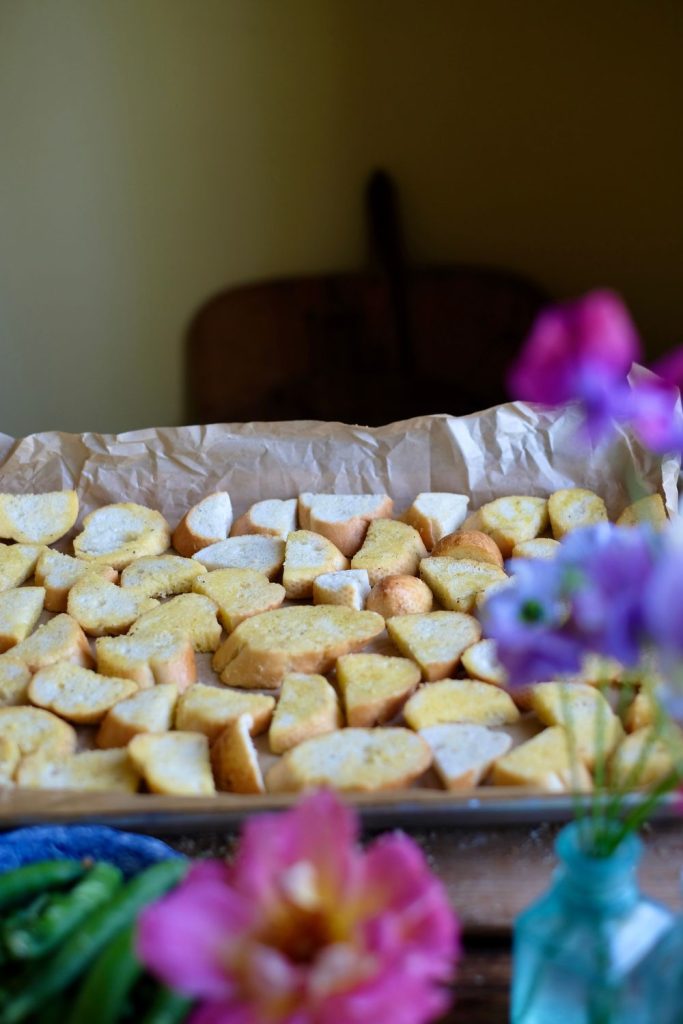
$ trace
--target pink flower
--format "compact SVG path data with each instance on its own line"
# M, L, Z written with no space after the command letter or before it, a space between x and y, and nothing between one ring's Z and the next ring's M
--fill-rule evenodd
M288 813L255 817L246 824L233 866L215 862L198 863L178 888L141 914L137 953L152 973L177 990L201 1000L191 1024L392 1024L423 1024L446 1010L449 1000L445 985L451 980L459 951L457 921L440 882L431 874L419 848L404 834L387 835L377 840L363 853L357 845L357 818L332 793L322 791L309 797Z

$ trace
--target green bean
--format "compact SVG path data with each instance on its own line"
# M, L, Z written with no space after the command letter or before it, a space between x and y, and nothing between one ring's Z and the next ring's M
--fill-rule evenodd
M0 965L5 964L9 958L6 943L6 937L8 933L17 928L23 927L35 920L48 904L51 898L51 892L42 892L29 902L4 919L0 928Z
M186 1018L192 1006L193 1000L162 986L159 990L147 1012L141 1020L141 1024L181 1024Z
M5 942L8 951L17 959L35 959L45 955L61 943L94 909L110 900L123 881L122 872L116 866L99 861L70 892L53 896L37 919L6 929Z
M103 950L90 969L80 989L71 1013L66 1018L67 1024L115 1024L122 1014L127 996L143 969L134 952L135 922L117 934Z
M43 891L65 886L81 877L85 870L84 863L74 860L39 861L0 875L0 910L10 909L23 903L32 897Z
M134 878L119 890L108 904L98 907L75 932L68 937L58 950L36 965L35 979L31 985L23 985L21 991L10 998L0 1012L0 1024L18 1024L43 1007L53 996L66 988L85 971L108 942L120 931L133 922L141 909L178 883L187 870L187 860L174 858L157 863Z

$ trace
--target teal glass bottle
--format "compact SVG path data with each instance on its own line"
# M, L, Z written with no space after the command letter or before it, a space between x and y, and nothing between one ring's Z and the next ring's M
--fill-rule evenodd
M683 961L683 946L676 914L640 894L636 874L642 844L633 834L625 838L610 856L596 856L585 850L577 822L562 829L555 845L560 863L548 892L516 919L514 932L511 1024L683 1024L680 978Z

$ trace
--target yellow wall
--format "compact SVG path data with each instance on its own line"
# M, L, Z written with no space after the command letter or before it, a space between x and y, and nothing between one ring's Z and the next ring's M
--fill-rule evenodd
M0 431L17 434L45 428L116 430L182 421L182 334L191 312L208 294L226 284L272 275L361 266L366 254L359 200L366 174L379 163L399 178L411 253L417 261L477 260L527 271L561 296L606 283L622 290L654 352L682 340L680 282L683 263L683 151L681 140L683 5L677 0L189 0L0 0Z

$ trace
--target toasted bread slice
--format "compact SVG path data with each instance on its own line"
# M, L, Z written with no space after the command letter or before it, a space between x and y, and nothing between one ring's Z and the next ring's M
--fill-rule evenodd
M271 751L276 754L280 754L311 737L324 734L339 728L342 724L337 695L334 689L323 676L291 673L285 676L282 685L280 697L269 729L269 742Z
M566 731L560 726L555 726L542 731L529 740L516 747L495 761L491 771L491 780L494 785L509 786L523 786L550 792L583 792L592 790L592 781L586 765L572 756Z
M45 548L39 545L25 544L6 545L0 543L0 592L21 586L34 572L38 560Z
M28 688L31 678L31 673L24 661L10 653L0 656L0 707L21 705L28 703Z
M24 661L32 673L62 660L86 667L94 664L87 637L77 622L68 614L59 614L38 629L14 648L11 652Z
M174 684L163 684L142 690L119 702L109 710L102 721L96 737L96 745L101 748L125 747L134 736L141 733L161 733L169 731L173 725L175 708L178 698L178 690Z
M165 684L174 684L180 693L196 682L197 673L194 650L188 636L180 633L166 632L99 638L96 642L97 671L103 675L131 679L142 689Z
M357 610L363 610L371 588L367 572L363 570L346 570L321 574L314 579L313 590L313 600L315 604L329 604L340 605Z
M217 738L211 749L211 762L216 783L218 790L247 794L258 794L266 792L264 782L256 751L250 734L251 720L249 714L239 716L235 721L227 725Z
M129 793L134 793L139 789L140 776L131 761L127 750L100 750L80 752L66 758L56 758L53 754L40 752L23 759L17 772L17 784L21 787L44 789L67 789Z
M134 636L159 632L183 633L189 637L195 651L200 652L211 652L216 650L220 642L221 627L217 619L218 606L204 595L191 593L180 595L144 614L134 623L129 635Z
M373 586L385 577L403 574L416 576L421 560L427 555L427 551L417 530L403 522L387 519L377 519L370 523L363 545L353 558L351 564L352 569L365 569Z
M72 754L76 747L76 733L73 727L63 720L50 712L36 707L23 706L0 708L0 736L13 740L17 745L22 756L26 756L40 750L45 751L49 750L57 757L63 757Z
M466 559L456 559L448 557L428 557L423 560L420 566L420 574L422 578L431 589L442 606L448 610L464 612L470 612L474 609L477 595L486 590L493 584L506 580L507 576L503 570L488 563Z
M239 536L247 534L258 534L277 537L285 541L289 533L297 530L297 499L267 499L255 503L245 514L239 517L233 525L230 536Z
M120 571L137 558L162 554L170 545L170 529L164 517L158 512L136 503L114 503L97 509L86 516L83 522L83 531L73 541L74 552L77 557L89 562L108 565Z
M47 545L57 541L73 527L78 517L79 507L78 496L74 490L67 490L38 494L14 494L0 493L0 537L23 543Z
M542 498L513 495L499 498L485 505L479 510L480 530L492 537L504 557L509 557L515 545L523 541L535 538L544 532L548 525L548 502Z
M324 786L344 791L372 791L396 789L408 786L426 771L431 763L431 752L427 742L415 733L402 728L386 728L365 729L347 728L309 739L289 750L267 774L266 785L269 791L293 791Z
M222 688L197 683L180 697L177 705L175 717L175 727L179 730L204 733L212 743L227 725L235 721L242 715L248 714L252 723L251 728L254 735L264 732L270 724L275 706L275 701L272 696Z
M465 651L462 657L462 665L470 677L475 678L487 683L505 688L508 682L507 673L497 658L496 643L495 639L483 639L474 644Z
M591 769L600 761L605 762L623 736L623 729L618 718L612 711L607 701L596 688L584 684L547 682L534 685L531 695L531 705L538 718L546 725L560 725L566 729L572 749L581 760Z
M545 538L539 537L527 541L523 541L515 545L512 551L512 558L539 559L551 559L555 558L559 550L560 546L559 542L551 538Z
M43 608L45 596L45 590L41 587L24 587L16 589L0 592L0 653L14 647L31 633L35 627Z
M375 611L386 619L399 615L414 614L424 614L430 612L433 607L433 596L429 586L415 576L399 575L385 577L373 586L366 603L367 610Z
M19 764L21 757L20 751L18 745L14 739L8 736L0 735L0 787L5 787L11 784L16 770Z
M79 624L86 634L96 637L124 634L139 617L160 605L158 601L131 590L125 590L121 587L93 574L87 574L77 581L69 592L67 603L67 612Z
M150 791L154 793L173 795L215 795L215 786L210 763L208 739L203 734L177 731L160 734L143 733L136 736L129 743L128 749L132 762L143 777Z
M197 560L172 554L168 555L142 557L126 567L121 574L121 589L133 588L138 596L152 598L164 598L192 591L194 581L205 569Z
M330 670L341 655L360 649L383 631L385 621L373 612L361 612L340 606L320 605L280 608L242 622L219 648L213 660L213 666L227 685L249 688L277 688L288 672L324 673Z
M492 731L484 726L473 724L445 723L429 726L421 730L420 734L428 743L433 753L434 767L445 788L449 790L462 790L477 786L489 771L494 761L505 754L510 748L513 739L505 733Z
M655 725L658 718L658 710L653 696L647 690L641 690L629 705L624 718L624 724L627 732L634 732ZM0 672L1 670L1 658L0 660Z
M437 543L432 551L432 557L446 557L490 564L500 569L503 569L503 556L495 541L484 532L473 530L458 530L445 536Z
M193 582L193 591L206 596L217 605L219 619L229 633L245 619L280 606L285 598L285 588L279 584L269 582L268 577L263 573L250 569L222 569L200 575Z
M344 702L347 724L354 727L369 727L387 722L397 715L420 681L421 673L417 665L409 659L373 654L350 654L338 659L336 669L337 680Z
M324 573L338 572L348 568L348 560L331 541L321 535L305 530L291 532L286 540L285 557L283 571L283 583L287 597L292 600L312 597L314 580Z
M32 704L50 711L76 724L92 724L100 721L111 707L137 692L137 685L130 680L104 676L85 668L66 662L62 662L37 671L29 685L28 696Z
M653 494L642 498L627 506L618 518L616 524L622 526L632 526L644 523L648 523L655 528L660 528L666 525L668 521L666 510L662 497L658 494Z
M407 615L389 619L386 624L389 636L401 653L415 661L419 666L425 679L436 680L445 678L456 668L464 651L481 638L481 626L472 616L458 612L438 611L422 615Z
M673 729L659 733L653 728L645 727L628 734L617 747L609 763L609 781L612 786L621 790L643 789L661 782L677 769L680 771L682 761L681 738L679 733Z
M607 511L603 499L593 492L589 490L577 488L559 490L553 493L548 500L548 511L554 539L560 540L569 532L579 527L594 525L608 520Z
M172 542L174 548L181 556L190 557L203 548L221 542L227 538L233 522L233 514L230 496L226 491L220 491L207 496L190 509L180 522L173 533Z
M118 572L109 565L93 565L80 559L49 549L44 549L38 560L35 570L35 583L45 588L45 607L47 611L60 612L66 611L69 591L83 575L94 574L114 584L118 579Z
M458 529L466 517L469 498L462 494L443 492L421 492L402 516L405 522L417 529L427 550L431 551L435 544L448 534Z
M405 704L403 714L408 725L417 731L432 725L443 723L468 723L491 726L512 724L519 720L520 713L509 695L499 688L476 680L462 679L446 679L421 686Z
M299 496L299 520L300 528L309 529L328 538L346 557L351 558L360 548L365 538L369 522L391 516L393 503L387 494L358 495L338 494L314 494L306 493Z
M280 538L258 535L245 535L238 537L232 537L199 550L194 557L209 571L228 568L248 568L264 574L272 580L281 570L284 558L285 543Z

